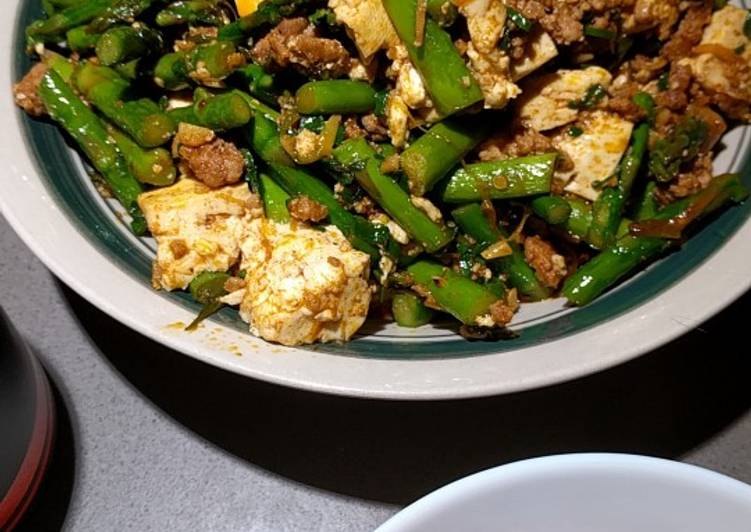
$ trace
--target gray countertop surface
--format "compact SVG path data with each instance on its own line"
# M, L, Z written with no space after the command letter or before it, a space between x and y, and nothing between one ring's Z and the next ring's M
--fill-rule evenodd
M666 347L603 373L541 390L479 400L413 403L381 402L332 397L278 387L217 370L154 343L103 314L55 279L0 218L0 303L43 362L56 389L59 416L58 437L49 474L21 530L108 530L344 531L373 530L402 507L447 482L482 469L528 457L567 452L598 451L631 452L672 458L698 464L751 483L751 363L746 329L751 310L751 296L744 297L720 315Z

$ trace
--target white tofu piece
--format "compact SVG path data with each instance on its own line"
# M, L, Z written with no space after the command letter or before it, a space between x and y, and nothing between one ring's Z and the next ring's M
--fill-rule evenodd
M334 12L338 21L342 23L347 27L347 31L357 47L363 61L368 62L376 52L383 48L394 46L400 42L395 30L380 0L329 0L328 5Z
M212 189L200 182L192 179L183 179L173 185L141 194L138 203L145 216L149 228L157 243L157 257L154 264L153 283L155 287L167 290L185 289L195 276L204 271L226 271L240 259L240 244L244 238L249 221L263 214L259 198L250 192L246 184L216 189Z
M470 0L460 5L459 11L467 19L467 25L471 40L477 50L484 54L489 54L495 49L505 29L507 12L504 3L500 0Z
M308 344L316 342L348 341L366 320L372 291L368 283L370 259L368 255L354 249L338 229L330 225L323 231L300 224L278 224L265 219L257 219L250 222L248 235L242 246L241 268L246 270L246 291L240 307L241 317L250 324L250 332L267 340L290 346Z
M730 57L746 65L751 65L751 42L744 33L743 29L747 16L748 11L733 5L728 5L713 14L711 22L705 29L700 45L717 45L725 49ZM695 77L705 88L722 93L740 100L751 100L751 79L747 76L741 76L742 82L737 81L739 77L733 71L736 67L732 61L726 61L712 53L703 53L696 57L685 60L690 66ZM742 51L736 56L736 50Z
M526 127L539 131L547 131L571 123L577 119L579 110L569 108L569 102L583 98L592 85L599 84L607 88L612 80L611 74L606 70L600 67L593 66L585 69L575 70L563 70L531 80L523 86L523 92L517 103L519 121Z
M601 192L592 185L612 176L628 147L633 127L632 123L613 113L602 111L593 111L577 124L583 131L581 135L574 137L566 130L561 131L553 140L557 148L573 162L573 169L566 172L557 172L554 178L567 183L565 190L594 202Z
M531 31L532 33L528 39L527 52L521 59L512 61L510 67L511 77L513 81L517 81L527 76L538 69L558 55L558 50L551 36L537 24Z

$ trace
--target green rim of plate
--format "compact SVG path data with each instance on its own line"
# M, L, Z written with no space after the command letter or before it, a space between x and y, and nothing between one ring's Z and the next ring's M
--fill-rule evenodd
M563 338L604 323L638 307L672 285L697 268L727 241L751 216L751 201L727 210L702 227L680 250L667 256L624 285L602 296L592 304L574 311L553 313L547 321L524 328L516 338L492 342L472 342L459 338L448 340L426 335L423 342L413 341L420 336L410 334L408 343L396 336L374 340L361 336L344 345L328 344L312 346L307 349L322 353L385 359L439 359L496 354L533 346ZM126 225L116 220L104 205L84 184L87 176L83 174L61 131L52 122L34 120L19 111L23 116L21 121L26 142L45 185L70 220L95 248L123 271L143 284L150 285L152 258L147 247L129 236ZM13 79L19 79L32 63L25 51L23 29L42 14L41 3L36 0L21 2L16 25ZM733 155L731 168L740 167L746 185L751 187L751 155L747 128ZM247 332L247 326L233 309L225 309L212 319L216 324ZM196 313L200 308L185 292L155 292L154 297L164 297Z

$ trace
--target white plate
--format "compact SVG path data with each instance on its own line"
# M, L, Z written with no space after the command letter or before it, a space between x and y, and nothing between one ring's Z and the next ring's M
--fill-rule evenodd
M747 222L750 206L735 207L716 219L681 250L585 309L565 309L560 301L526 305L514 325L522 334L515 340L487 343L469 343L443 327L425 327L414 331L393 327L365 329L366 335L344 346L318 346L312 349L287 349L251 337L235 315L227 312L195 333L184 333L176 322L189 323L196 310L183 296L156 293L150 288L147 269L153 246L130 235L113 207L97 196L78 159L64 146L61 135L52 126L29 119L14 107L9 92L15 69L23 68L15 12L28 19L37 2L12 0L5 4L9 16L0 23L1 54L0 67L5 96L0 102L0 112L7 117L5 139L0 145L4 169L0 174L0 207L5 217L35 254L66 284L111 316L148 337L195 358L233 372L284 385L330 393L374 398L435 399L472 397L512 392L553 384L599 371L647 352L697 326L746 291L751 283L747 265L751 262L751 226ZM725 139L729 147L718 160L718 170L748 167L746 130L735 130Z
M574 454L531 459L488 470L463 479L442 488L411 505L380 527L376 532L675 532L748 532L751 528L751 486L702 468L671 461L640 456L612 454Z

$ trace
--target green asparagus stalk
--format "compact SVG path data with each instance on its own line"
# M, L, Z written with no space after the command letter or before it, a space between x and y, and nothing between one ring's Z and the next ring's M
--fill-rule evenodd
M115 64L111 67L122 77L130 82L137 80L141 74L141 64L142 58L138 58L127 62Z
M406 48L413 64L420 73L437 111L443 116L447 116L483 100L484 96L477 82L459 54L449 34L445 31L430 16L425 19L424 35L417 35L417 0L383 0L383 5L389 16L399 37Z
M267 161L272 179L278 182L290 196L295 197L304 195L327 207L329 219L339 229L355 248L368 254L377 261L383 252L393 257L398 256L398 250L385 227L376 227L365 219L352 214L340 205L332 191L321 181L300 169Z
M150 7L155 0L110 0L109 5L90 22L89 27L89 31L93 33L101 33L113 26L121 23L132 24L140 14Z
M310 0L263 0L254 12L233 22L221 28L219 32L219 40L238 42L242 41L246 34L263 26L274 25L278 24L283 18L291 16L301 6L307 4Z
M401 166L408 179L410 191L417 196L422 196L429 191L443 178L472 150L483 140L487 137L490 131L490 121L481 121L469 119L448 119L438 123L403 152L401 158Z
M67 30L87 23L105 11L112 4L112 0L90 0L86 2L73 5L58 12L46 19L36 21L27 27L26 32L28 38L33 42L41 41L46 42L53 41L62 37Z
M266 174L260 173L260 194L264 203L264 208L266 217L271 220L278 223L288 223L291 219L290 214L287 208L287 202L290 198L289 194L270 177Z
M244 57L238 53L236 48L231 42L216 42L200 45L188 52L177 52L166 54L159 59L154 69L154 77L156 84L168 90L177 90L185 88L193 81L213 85L229 76L236 69L244 65Z
M671 247L677 240L673 238L629 234L621 238L612 246L606 249L579 269L565 282L562 293L573 305L584 305L590 302L640 265L650 261ZM726 174L715 178L706 189L690 197L667 206L651 219L631 226L632 234L636 226L652 229L659 225L672 231L676 227L682 229L691 222L721 207L729 201L739 202L746 198L748 193L737 174Z
M343 114L366 113L372 111L375 105L376 92L368 83L359 81L347 80L311 81L301 86L296 93L297 110L302 114Z
M489 313L489 308L500 299L494 291L440 264L424 260L420 260L407 267L407 271L416 284L427 290L438 305L446 312L452 315L464 324L475 325L478 318Z
M395 294L392 300L392 314L397 324L403 327L412 328L416 328L429 323L432 319L433 315L433 311L425 306L421 299L413 292L402 291Z
M141 185L128 170L127 165L102 123L92 110L88 108L72 89L55 70L49 70L45 75L39 88L39 95L52 119L60 124L76 142L98 172L102 175L114 194L132 218L131 227L136 234L143 234L147 229L145 220L137 202L138 197L142 190Z
M233 77L241 81L239 81L250 94L258 98L267 104L277 105L278 96L275 92L275 79L273 75L267 72L258 64L251 63L243 67L238 69L233 73Z
M113 70L107 67L98 66L91 63L85 63L77 71L75 77L76 86L83 95L112 122L131 136L144 148L152 148L163 144L169 140L175 131L175 125L171 118L154 102L145 98L130 101L126 99L130 86L128 82Z
M214 95L203 89L196 89L194 96L194 105L173 109L167 113L175 123L185 122L214 130L228 130L244 126L249 123L252 117L252 112L245 99L235 92L231 92Z
M220 310L224 305L219 299L228 294L224 285L230 277L229 273L221 272L214 272L204 271L194 278L191 282L189 288L191 294L195 301L204 305L197 317L186 327L186 331L192 331L197 329L199 324L206 319Z
M85 25L72 28L67 31L65 40L69 49L74 52L81 53L94 49L101 35L100 33L90 33Z
M449 180L443 194L443 201L450 203L458 203L476 201L487 199L508 199L549 193L557 156L556 152L542 155L536 155L519 158L472 164L458 170Z
M381 160L377 157L374 149L363 139L353 139L343 142L331 155L339 168L351 173L372 198L413 238L431 253L438 251L453 241L453 233L444 225L430 219L427 214L418 208L412 203L408 194L390 177L383 174L380 170Z
M66 83L70 83L74 73L75 67L72 62L65 57L51 50L45 50L41 58L45 65L50 69L55 71Z
M172 3L157 13L156 20L157 25L162 27L186 24L192 24L216 26L222 26L225 21L225 16L222 10L220 1L215 0L179 0Z
M125 133L111 125L107 125L107 130L127 162L130 172L142 183L158 186L166 186L172 184L176 178L176 169L170 152L163 148L143 149Z
M534 301L546 299L550 295L548 289L539 282L534 271L527 263L522 252L516 242L507 241L512 254L492 260L497 263L506 277L509 284L517 289L521 294ZM506 237L506 236L498 227L491 224L479 204L473 203L458 208L452 211L452 216L462 230L476 241L482 250Z
M630 195L632 187L641 167L647 148L650 128L647 123L642 123L634 129L632 143L621 164L618 183L615 187L609 187L603 190L593 205L592 213L593 217L586 240L594 247L598 249L603 249L614 242L626 201Z
M566 223L570 218L572 211L571 205L564 199L558 196L552 195L541 196L532 200L530 205L534 213L551 225L558 225Z
M254 113L253 127L245 129L249 139L249 143L255 152L266 162L286 166L296 166L290 155L286 152L281 144L277 125L274 121L260 113Z
M651 180L646 186L643 194L636 208L634 218L636 221L640 221L654 218L659 210L659 205L655 196L655 192L657 188L657 184Z
M162 40L159 33L139 23L129 26L118 26L107 29L96 42L96 54L102 65L109 66L119 63L126 62L158 50L162 45Z

